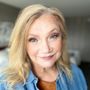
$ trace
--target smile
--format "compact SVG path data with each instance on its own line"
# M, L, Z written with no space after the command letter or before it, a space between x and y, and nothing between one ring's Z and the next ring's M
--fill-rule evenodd
M53 55L49 55L51 56L44 56L40 57L41 59L46 60L53 60L51 59L55 56Z

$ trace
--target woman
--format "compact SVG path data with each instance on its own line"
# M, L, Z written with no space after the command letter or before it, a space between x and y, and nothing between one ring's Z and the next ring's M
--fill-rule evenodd
M66 37L65 24L64 17L63 17L61 12L58 9L54 8L49 8L42 5L37 5L39 4L35 5L32 5L27 7L23 10L21 12L19 15L12 33L10 41L9 60L9 64L7 69L5 69L4 74L1 75L1 78L3 82L1 82L0 86L0 90L87 90L87 88L85 80L83 75L80 69L75 65L70 63L67 51L66 43L67 35Z

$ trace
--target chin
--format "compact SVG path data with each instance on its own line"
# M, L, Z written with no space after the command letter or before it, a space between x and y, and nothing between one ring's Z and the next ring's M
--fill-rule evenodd
M42 65L40 65L44 68L50 68L54 66L56 64L54 63L50 64L52 63L45 64L45 63Z

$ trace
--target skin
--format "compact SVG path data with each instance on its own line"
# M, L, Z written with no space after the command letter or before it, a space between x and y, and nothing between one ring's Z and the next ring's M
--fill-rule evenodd
M57 75L57 71L55 67L55 62L59 59L61 55L62 43L61 33L60 30L59 25L55 17L55 16L48 14L44 14L34 21L29 30L27 40L27 52L31 60L31 61L33 68L34 71L37 76L41 79L47 81L54 81L56 79ZM54 79L49 79L52 77ZM44 75L44 79L43 77Z

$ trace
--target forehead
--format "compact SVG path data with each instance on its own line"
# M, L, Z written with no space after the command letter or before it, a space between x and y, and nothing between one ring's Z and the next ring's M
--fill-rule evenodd
M41 16L33 22L29 29L29 34L40 34L38 33L42 34L40 33L44 34L42 33L47 33L54 29L57 30L59 30L59 23L61 23L57 21L56 17L50 14L45 14Z

